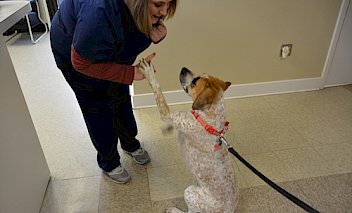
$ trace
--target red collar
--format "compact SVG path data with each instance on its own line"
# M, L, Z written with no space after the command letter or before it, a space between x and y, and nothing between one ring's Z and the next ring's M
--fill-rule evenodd
M229 122L226 121L225 123L224 130L223 128L220 132L215 129L211 126L209 125L202 119L198 113L193 110L192 109L192 113L194 116L200 123L205 129L205 130L211 134L218 136L220 136L225 133L225 132L228 128Z

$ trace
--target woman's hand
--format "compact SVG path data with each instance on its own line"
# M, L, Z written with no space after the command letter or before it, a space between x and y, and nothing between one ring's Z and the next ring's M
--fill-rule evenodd
M166 26L164 24L162 20L158 20L160 21L155 25L153 25L153 29L150 35L151 40L156 44L160 42L166 36L167 32Z
M144 74L140 71L139 70L137 66L134 66L134 80L141 80L145 79L145 78ZM156 53L155 52L146 57L146 61L149 63L150 63L152 59L156 56Z

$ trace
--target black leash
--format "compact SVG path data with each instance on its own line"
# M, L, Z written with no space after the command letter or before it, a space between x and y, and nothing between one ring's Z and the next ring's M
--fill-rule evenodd
M260 172L249 163L236 152L233 147L228 144L226 140L223 136L220 136L220 143L224 143L226 146L229 152L231 153L247 167L260 178L264 181L274 189L281 194L297 205L304 209L306 211L312 213L319 213L319 211L318 211L301 200L276 184L269 179Z

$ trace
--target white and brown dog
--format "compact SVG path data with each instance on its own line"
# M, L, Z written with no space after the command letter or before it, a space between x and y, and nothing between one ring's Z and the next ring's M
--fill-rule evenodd
M155 75L153 65L142 59L139 64L139 68L144 74L153 90L162 119L179 131L179 140L185 161L197 182L197 186L189 186L184 193L184 198L187 205L189 213L234 213L239 196L232 161L228 155L226 148L218 145L219 136L211 134L206 130L205 126L210 129L216 132L225 128L225 106L223 96L223 92L232 84L229 82L225 82L214 77L205 75L196 76L186 68L182 69L180 75L180 81L184 89L193 100L192 111L174 111L170 112L169 108L165 100ZM183 212L178 209L173 207L166 210L167 213L176 213Z

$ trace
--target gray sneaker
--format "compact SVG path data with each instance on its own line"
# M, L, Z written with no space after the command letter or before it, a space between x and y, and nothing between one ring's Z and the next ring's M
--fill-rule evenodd
M131 177L125 169L124 169L121 165L117 167L110 172L103 171L103 173L113 180L116 183L126 183L131 180Z
M150 162L150 157L147 151L142 148L141 148L137 149L137 150L133 152L130 152L124 151L128 154L133 158L135 162L141 165L143 165L149 162Z

